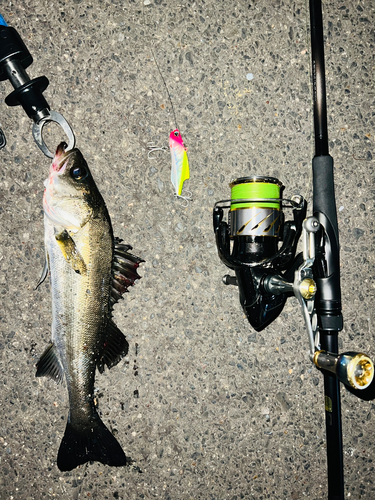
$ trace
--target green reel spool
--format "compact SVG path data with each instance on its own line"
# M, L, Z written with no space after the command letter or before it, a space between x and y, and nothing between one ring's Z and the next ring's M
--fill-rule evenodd
M245 177L234 180L230 185L231 189L230 224L230 234L232 238L238 236L257 236L278 238L281 225L282 205L281 194L283 187L282 183L278 179L271 177L258 176L256 177Z
M236 202L236 200L252 200L280 199L281 191L283 187L282 183L277 179L272 177L258 176L256 177L245 177L236 179L230 184L231 190L231 211L241 208L247 208L256 207L280 209L281 200L269 202L265 201L256 201Z

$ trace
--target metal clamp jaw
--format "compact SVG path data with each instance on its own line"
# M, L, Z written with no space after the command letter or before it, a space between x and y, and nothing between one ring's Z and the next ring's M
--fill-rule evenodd
M46 114L37 122L33 124L32 131L33 136L35 141L37 145L46 156L50 158L54 158L54 154L50 152L48 148L43 139L42 132L43 128L48 122L52 122L56 123L61 126L68 139L68 145L65 151L68 151L74 148L75 144L75 137L72 129L69 124L64 117L60 114L54 111L48 110L48 114Z

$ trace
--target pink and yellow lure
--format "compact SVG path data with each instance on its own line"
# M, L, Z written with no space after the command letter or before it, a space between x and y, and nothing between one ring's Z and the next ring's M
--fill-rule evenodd
M170 134L169 139L169 144L171 152L172 165L171 172L171 181L175 189L175 195L179 197L183 197L181 195L184 181L190 178L189 166L187 154L182 137L178 129L174 129Z

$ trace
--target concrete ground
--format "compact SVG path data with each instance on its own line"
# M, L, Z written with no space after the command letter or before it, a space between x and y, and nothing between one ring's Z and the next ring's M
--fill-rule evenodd
M35 377L35 363L50 339L51 304L49 283L34 290L44 263L42 195L50 162L37 148L31 136L31 122L21 108L9 108L2 102L0 117L8 142L1 154L1 240L0 433L0 499L182 499L326 499L327 495L323 377L309 362L307 338L297 300L290 299L280 317L262 333L254 333L241 311L237 288L223 286L221 279L228 269L218 259L212 227L212 209L215 202L230 197L229 183L233 178L252 174L277 176L285 185L285 197L300 193L311 201L311 163L313 144L308 7L304 1L168 1L164 0L109 1L15 0L1 3L1 14L20 34L35 59L28 72L31 77L46 75L51 83L44 95L51 106L69 121L109 209L116 235L133 245L135 254L146 259L139 272L143 277L115 310L115 320L130 342L129 357L95 380L100 413L136 466L113 469L96 462L62 474L55 463L68 412L67 388ZM324 4L330 151L334 159L341 251L344 330L340 335L340 349L364 351L375 357L374 338L374 96L374 3L363 0L327 0ZM342 388L342 405L346 499L374 500L375 404L356 398ZM173 102L177 121L188 149L191 177L185 184L193 198L187 207L174 198L170 177L170 153L158 152L148 160L147 142L167 146L169 132L176 127L172 109L151 49L156 57ZM49 126L45 139L53 150L61 138L59 129ZM2 101L11 90L9 82L1 82Z

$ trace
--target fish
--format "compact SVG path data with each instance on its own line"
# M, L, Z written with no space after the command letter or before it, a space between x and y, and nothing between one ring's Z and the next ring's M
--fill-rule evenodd
M132 246L123 244L121 239L114 237L110 217L104 201L97 187L84 157L78 149L67 150L67 143L61 143L57 148L45 186L43 198L45 237L46 263L38 286L50 274L52 302L52 340L36 364L36 377L48 376L58 382L66 382L69 398L69 412L65 431L57 456L57 466L62 471L69 471L89 461L97 461L110 466L122 466L131 463L119 443L101 419L98 413L94 396L94 385L96 369L101 373L107 368L113 368L128 352L128 342L113 320L113 307L140 277L136 270L143 260L130 253Z
M172 163L171 172L171 181L175 189L175 196L181 197L184 181L190 178L189 164L187 154L187 150L185 146L179 130L175 128L170 134L169 139L169 143L171 154Z

